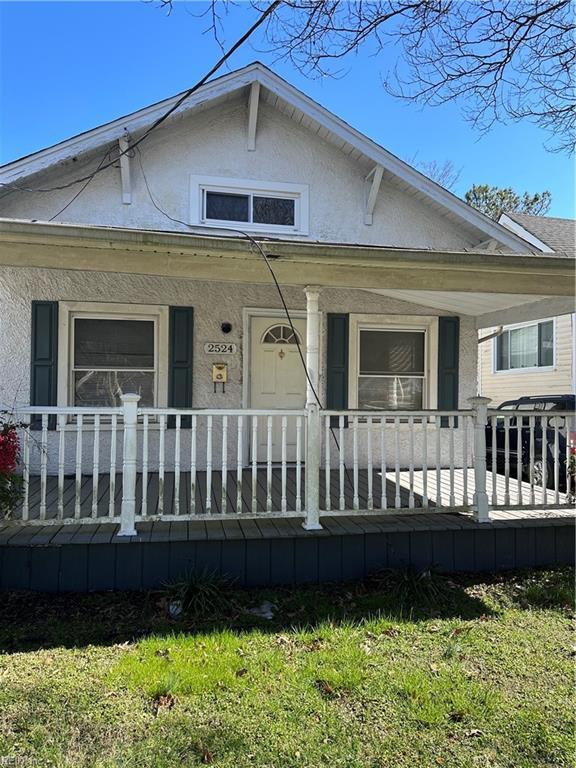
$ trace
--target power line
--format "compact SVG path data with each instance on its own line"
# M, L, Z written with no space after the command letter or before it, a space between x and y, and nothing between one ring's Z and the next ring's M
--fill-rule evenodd
M174 104L147 129L144 134L119 153L115 159L97 167L92 173L69 182L51 187L33 189L19 186L15 183L5 182L0 182L0 186L11 187L17 190L35 193L44 193L62 190L83 182L90 181L93 177L115 164L120 157L135 149L140 144L158 127L163 123L192 95L208 81L222 66L251 36L284 0L274 0L261 14L251 27L225 52L211 69L193 86L181 95Z
M290 327L294 335L295 341L304 373L319 408L323 410L323 405L309 372L304 356L298 334L296 330L281 287L268 256L258 241L246 231L231 227L218 227L219 230L224 229L241 235L247 239L251 245L256 248L266 264L280 299L282 306ZM165 211L157 202L150 188L142 161L142 155L140 149L136 146L137 155L145 186L149 197L155 209L171 221L182 225L190 229L194 228L189 223L172 216ZM332 425L330 423L329 430L339 453L341 448ZM346 478L350 486L353 487L348 468L343 461Z

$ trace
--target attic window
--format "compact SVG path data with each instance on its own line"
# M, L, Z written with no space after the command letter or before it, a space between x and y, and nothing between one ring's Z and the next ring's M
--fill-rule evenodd
M300 185L249 181L245 180L192 176L191 193L191 223L225 228L236 225L241 229L279 233L287 233L308 234L308 186Z

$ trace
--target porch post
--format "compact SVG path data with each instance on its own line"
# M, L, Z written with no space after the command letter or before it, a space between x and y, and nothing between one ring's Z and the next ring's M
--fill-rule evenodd
M121 516L119 536L134 536L138 534L135 528L136 494L137 448L137 412L140 396L135 394L123 394L121 398L123 406L123 421L124 437L123 442L122 493Z
M474 412L474 465L475 491L473 497L473 508L475 520L480 523L487 523L491 522L490 518L488 496L486 490L486 474L487 470L486 453L486 442L487 408L492 399L482 396L467 398Z
M306 286L305 291L307 303L306 328L306 366L308 371L306 405L318 404L316 395L320 396L318 391L319 383L319 351L320 323L319 304L320 288L316 286Z
M305 290L307 302L306 353L306 367L308 375L306 385L306 411L307 415L305 477L306 501L306 516L303 526L306 530L320 530L322 527L319 521L319 502L320 480L319 476L321 447L320 407L317 399L319 395L319 349L320 327L319 302L320 288L315 286L307 286Z

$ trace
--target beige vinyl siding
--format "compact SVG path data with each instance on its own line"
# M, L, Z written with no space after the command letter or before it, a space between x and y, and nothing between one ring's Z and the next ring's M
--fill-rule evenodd
M573 369L574 343L571 314L555 317L555 365L553 370L541 370L502 372L494 373L494 348L495 340L489 340L479 345L479 386L480 394L491 398L494 405L526 395L559 394L571 393L573 389L572 373ZM480 337L489 335L497 329L483 329L480 333Z

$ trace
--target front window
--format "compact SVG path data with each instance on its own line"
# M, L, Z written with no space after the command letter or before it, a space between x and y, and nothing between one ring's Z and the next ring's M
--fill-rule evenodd
M71 346L71 401L74 406L115 407L121 404L120 396L125 393L140 394L140 406L154 406L156 397L157 354L156 349L156 323L154 318L88 317L77 316L73 318Z
M423 408L425 385L425 331L419 331L380 329L359 329L358 408L374 410L418 410Z
M554 324L551 319L543 322L505 330L496 340L495 366L497 371L504 371L553 366L554 350Z

